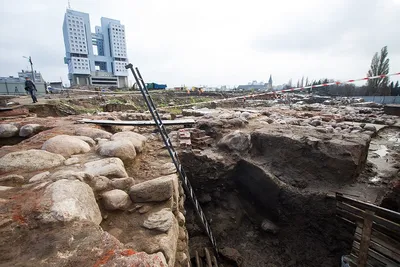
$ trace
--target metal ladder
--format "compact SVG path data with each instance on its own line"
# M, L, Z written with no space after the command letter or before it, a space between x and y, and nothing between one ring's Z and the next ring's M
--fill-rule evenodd
M218 256L218 248L215 239L213 235L209 224L194 193L194 191L188 179L176 152L167 133L166 129L157 110L153 101L150 95L142 77L137 67L134 69L132 64L129 64L124 67L131 70L133 75L140 90L150 112L161 135L165 145L167 149L179 175L182 181L184 189L186 193L189 197L192 202L199 217L215 251Z

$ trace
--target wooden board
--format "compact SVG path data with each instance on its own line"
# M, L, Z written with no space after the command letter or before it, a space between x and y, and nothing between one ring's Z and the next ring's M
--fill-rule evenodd
M337 203L337 216L342 219L356 226L353 245L350 256L350 266L363 266L391 267L400 266L400 213L379 207L372 204L349 198L337 193L336 195Z
M100 125L117 126L115 125L122 126L154 126L156 125L154 121L153 120L145 121L124 121L104 120L98 120L82 119L77 122L95 124ZM188 125L195 124L195 120L191 119L184 119L180 120L164 120L161 122L165 125Z

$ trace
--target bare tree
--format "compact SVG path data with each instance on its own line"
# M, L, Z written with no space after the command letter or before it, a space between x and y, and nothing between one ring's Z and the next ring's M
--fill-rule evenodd
M373 57L371 63L370 69L367 74L368 77L376 76L380 75L384 75L389 73L389 58L387 58L388 55L387 46L385 46L381 49L381 53L376 52ZM375 91L375 94L386 94L389 88L388 86L389 80L388 76L383 78L380 78L368 80L368 87L369 87ZM389 93L390 95L390 91L389 89Z

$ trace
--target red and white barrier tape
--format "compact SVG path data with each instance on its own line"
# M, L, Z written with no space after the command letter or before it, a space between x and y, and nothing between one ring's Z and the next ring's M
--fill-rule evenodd
M320 84L318 85L313 85L309 86L292 88L280 90L269 92L252 94L241 96L227 98L196 103L196 104L200 104L220 102L238 99L244 99L248 97L256 97L265 95L278 94L291 92L298 91L302 91L306 89L310 89L328 86L332 85L349 84L354 83L360 81L364 81L382 78L393 76L400 75L400 72L396 72L398 73L393 73L384 75L380 75L368 77L357 79L353 79L341 82L340 81ZM178 105L167 107L166 108L184 107L196 105L194 104L185 104L181 105Z
M302 90L310 88L312 89L313 88L323 87L332 85L349 84L360 81L364 81L376 79L383 78L391 76L400 75L400 72L396 73L388 74L384 75L380 75L368 77L357 79L348 80L343 82L338 81L336 82L325 83L317 85L305 86L306 87L291 88L278 91L274 91L277 92L288 92Z

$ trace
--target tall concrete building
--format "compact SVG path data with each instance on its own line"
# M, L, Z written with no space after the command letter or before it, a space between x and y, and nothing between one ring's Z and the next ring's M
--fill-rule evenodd
M67 9L64 19L63 28L64 41L66 53L64 61L68 66L68 75L71 85L115 86L120 88L124 87L128 87L128 71L124 68L128 61L126 47L125 26L117 20L101 17L101 26L95 26L95 33L91 33L89 14Z

